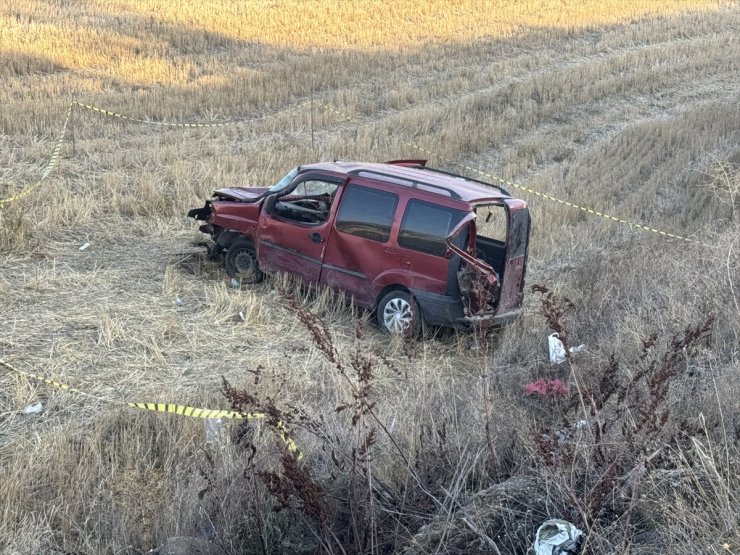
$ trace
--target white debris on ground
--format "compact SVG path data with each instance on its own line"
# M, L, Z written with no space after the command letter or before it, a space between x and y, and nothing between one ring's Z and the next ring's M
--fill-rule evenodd
M89 242L85 242L80 246L78 250L81 251L85 251L90 245L90 243Z
M42 412L44 407L42 403L38 403L30 404L24 407L20 412L25 415L38 414Z
M567 358L564 343L559 339L559 334L555 332L548 336L548 344L550 363L552 365L557 365L563 363ZM585 345L581 344L581 345L569 349L570 354L574 354L580 352L585 349Z
M579 547L583 532L572 524L566 521L558 519L552 519L545 522L538 528L533 546L529 550L528 555L573 555L579 552Z

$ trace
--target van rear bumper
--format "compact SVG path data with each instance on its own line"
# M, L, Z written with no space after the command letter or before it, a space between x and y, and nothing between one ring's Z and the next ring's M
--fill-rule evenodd
M492 313L473 316L465 316L457 321L470 325L477 324L490 327L504 325L514 321L521 315L521 309L517 309L501 314Z
M522 312L521 308L519 308L500 314L495 314L492 319L492 325L502 325L510 323L514 321L520 317Z
M432 293L422 290L410 289L419 306L425 319L427 324L436 325L454 326L462 321L465 316L463 304L459 297L450 296Z
M458 297L436 294L416 289L410 289L419 305L427 324L450 326L461 328L466 328L472 325L495 326L507 324L517 319L521 314L521 309L517 308L501 314L490 313L477 316L466 316L462 300Z

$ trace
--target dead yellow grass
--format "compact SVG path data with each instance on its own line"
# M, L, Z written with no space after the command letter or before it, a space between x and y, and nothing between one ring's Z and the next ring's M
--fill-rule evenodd
M690 3L664 0L636 1L611 0L595 3L518 2L469 0L452 3L442 1L426 2L413 1L390 3L382 1L322 2L318 1L258 2L243 3L218 0L197 3L155 2L137 0L101 1L60 5L39 1L27 0L20 6L10 6L0 9L0 51L2 55L1 76L10 77L16 74L43 73L65 68L134 85L181 85L195 81L221 68L219 63L195 64L192 55L210 47L229 48L236 42L312 51L343 49L370 51L390 51L420 44L456 43L487 38L513 36L522 29L540 29L555 32L622 23L649 15L667 16L689 8L698 13L723 5L721 0L695 0ZM221 57L211 50L210 57Z
M153 17L159 20L224 35L230 38L298 49L398 49L423 43L456 42L511 35L521 28L544 28L575 29L613 24L649 15L669 15L689 8L685 2L660 0L636 1L608 0L596 3L533 1L521 2L469 0L451 3L440 0L424 1L387 2L380 0L326 1L264 1L236 3L225 0L209 0L194 6L189 3L126 0L114 2L103 0L95 3L99 9L140 16ZM690 8L699 11L715 9L721 4L715 0L691 1Z
M651 331L667 337L710 311L718 317L713 346L695 372L702 380L681 384L675 395L696 399L688 411L725 419L727 438L738 432L727 415L737 410L739 254L733 164L739 163L740 10L734 2L407 2L202 2L39 2L24 0L0 8L0 199L38 179L72 98L143 119L206 122L269 116L252 123L221 128L181 129L129 123L77 109L59 166L38 191L22 201L0 208L0 357L108 399L171 402L221 408L220 375L240 385L254 384L252 371L262 366L259 394L305 408L341 446L353 443L349 416L333 409L351 395L276 291L275 283L234 291L194 243L205 239L183 215L220 186L270 183L291 166L311 160L348 159L383 160L421 155L408 142L548 193L711 243L714 249L668 242L529 196L534 225L528 283L545 283L575 301L571 333L590 350L580 370L599 367L612 352L635 353ZM201 499L204 438L202 422L139 413L60 392L4 373L0 377L0 471L4 486L0 510L0 550L10 553L65 551L131 553L149 549L173 534L196 534L226 541L233 552L256 545L251 501L233 493L247 487L240 477L244 462L231 447L219 455L215 489L221 497ZM540 468L527 449L533 441L529 426L541 409L522 400L522 385L548 373L544 349L547 329L530 294L523 319L502 333L494 350L473 350L469 336L425 342L410 359L404 345L369 330L363 344L367 352L385 353L389 364L376 368L377 411L407 454L422 453L434 430L447 429L448 448L429 480L440 485L467 456L486 467L460 483L483 487L508 474ZM693 539L672 524L661 532L673 553L710 552L737 535L736 522L721 515L736 502L737 484L722 477L731 493L697 510L662 507L671 522L695 523L700 512L711 532ZM327 321L344 356L352 349L357 316L327 290L310 296L283 282ZM380 480L400 489L409 476L388 445L380 443L375 470ZM331 464L319 439L299 428L293 431L317 477L326 478ZM259 425L254 430L260 466L274 467L279 442ZM738 460L735 440L727 440L712 461L722 475ZM604 552L625 552L615 532L596 527ZM19 409L39 400L47 407L42 416L22 416ZM396 548L406 545L415 529L399 527ZM313 112L283 110L313 100ZM321 103L340 109L349 119L320 108ZM710 378L718 393L705 395ZM453 506L439 488L434 495ZM432 157L432 164L458 169ZM269 525L285 530L277 517Z

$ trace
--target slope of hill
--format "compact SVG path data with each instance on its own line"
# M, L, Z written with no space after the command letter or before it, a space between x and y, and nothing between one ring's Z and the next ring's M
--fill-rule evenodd
M22 370L50 377L98 397L75 395L9 372L0 372L0 550L6 553L140 553L176 535L200 536L230 553L319 551L362 552L486 550L520 554L544 517L572 520L586 532L585 553L737 553L740 545L740 410L737 380L740 362L740 7L735 1L611 1L589 9L580 2L402 2L395 8L361 2L206 2L196 9L187 2L22 0L0 10L0 198L10 197L41 177L72 100L150 122L134 122L76 106L54 171L25 198L0 206L0 356ZM455 171L462 164L573 203L688 238L672 240L519 190L511 191L529 201L534 222L527 285L540 284L553 293L528 291L524 317L492 337L445 334L427 342L390 341L330 291L307 292L283 277L252 289L234 290L197 244L203 237L183 215L219 186L270 184L288 168L307 161L337 159L383 160L421 157ZM299 464L286 455L274 422L224 423L222 442L206 443L202 421L139 411L100 399L227 407L230 400L249 410L278 410L304 456ZM476 505L512 478L534 488L530 503L511 503L492 516ZM587 350L562 367L547 362L546 337L558 325ZM525 385L541 379L567 382L568 398L525 396ZM234 123L194 128L152 124L165 122ZM22 407L42 401L43 413L23 416ZM223 395L222 376L245 394Z

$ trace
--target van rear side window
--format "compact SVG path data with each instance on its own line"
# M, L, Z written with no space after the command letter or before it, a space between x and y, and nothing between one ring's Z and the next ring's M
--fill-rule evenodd
M398 246L438 256L443 256L445 252L445 240L449 233L460 221L465 214L461 211L417 200L410 200L406 208L398 238Z
M342 198L336 222L336 230L383 243L388 241L398 201L398 195L357 185L349 185Z

